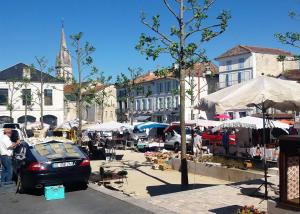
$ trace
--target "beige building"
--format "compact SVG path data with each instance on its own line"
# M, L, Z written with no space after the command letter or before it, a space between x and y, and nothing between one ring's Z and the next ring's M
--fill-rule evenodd
M114 85L104 86L99 84L94 87L92 87L88 90L96 94L94 99L88 103L84 103L82 109L82 119L89 122L105 122L116 121L116 107L117 103L116 98L116 89ZM76 98L75 90L76 92L76 85L74 84L72 85L66 85L64 89L66 99L65 102L65 121L74 120L72 119L78 118ZM88 96L90 92L86 91L83 91L84 96Z
M277 76L286 70L297 69L299 68L299 61L292 61L288 60L294 55L292 53L282 50L278 49L258 47L238 45L222 54L215 59L219 62L219 88L223 88L254 78L263 74L268 75ZM283 62L278 61L277 59L280 54L288 58Z
M261 75L270 75L276 77L288 70L299 69L299 61L291 61L293 54L289 52L283 50L271 48L258 47L250 46L238 45L227 51L215 59L219 62L219 89L220 89L249 80ZM254 109L233 109L226 112L233 118L237 118L245 116L250 113ZM286 56L286 60L282 62L277 60L278 56Z

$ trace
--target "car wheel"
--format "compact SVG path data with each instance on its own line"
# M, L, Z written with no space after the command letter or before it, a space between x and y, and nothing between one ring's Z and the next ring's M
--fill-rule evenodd
M179 144L177 141L174 145L174 150L176 153L179 152L180 149Z

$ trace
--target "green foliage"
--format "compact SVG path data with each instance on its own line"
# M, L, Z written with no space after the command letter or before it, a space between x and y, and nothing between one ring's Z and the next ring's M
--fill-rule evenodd
M117 79L115 84L117 87L124 88L126 92L125 93L125 97L124 95L121 99L125 100L129 99L132 103L134 99L135 95L141 93L143 89L136 81L138 77L142 76L143 70L140 68L133 68L129 67L128 69L129 73L129 76L124 75L126 74L121 73L121 74L117 76Z
M300 33L298 32L286 32L284 33L275 33L275 36L280 43L292 46L298 48L300 48ZM287 61L285 60L292 61L290 60L296 61L300 59L300 55L295 55L291 58L293 59L289 59L285 56L278 56L278 61ZM299 21L300 15L294 11L290 11L288 15L292 19Z
M161 27L160 16L158 15L153 16L151 22L147 22L147 18L144 12L141 16L141 22L146 26L153 31L155 35L147 35L142 33L135 48L141 53L146 56L146 59L151 59L155 60L162 54L168 54L178 63L181 58L185 61L183 64L187 67L196 62L200 61L207 60L204 54L206 52L201 48L203 43L207 42L224 32L228 26L228 20L232 17L228 11L222 11L216 18L216 24L210 25L205 25L204 21L208 22L208 12L215 1L211 0L205 0L202 4L197 0L184 0L184 18L182 21L179 16L175 11L180 11L172 8L168 1L163 0L164 4L177 20L177 24L173 25L170 29L170 33L168 34L163 33L160 28ZM181 50L179 46L180 34L180 27L183 23L186 29L184 37L185 45L183 52ZM176 0L174 0L174 5L178 5Z

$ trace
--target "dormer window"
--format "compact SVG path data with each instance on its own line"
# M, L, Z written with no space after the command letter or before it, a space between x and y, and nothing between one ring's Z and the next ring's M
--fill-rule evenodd
M231 64L232 66L232 60L228 60L227 62L226 60L226 70L228 71L232 70Z
M244 60L245 62L244 58L240 58L238 61L239 65L239 69L245 68L244 67Z
M30 72L31 69L27 67L28 68L23 68L23 78L26 79L30 79L31 75L31 70Z

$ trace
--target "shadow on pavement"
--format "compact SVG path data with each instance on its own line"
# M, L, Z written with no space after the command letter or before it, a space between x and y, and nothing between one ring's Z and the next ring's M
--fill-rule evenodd
M146 188L151 197L152 196L155 196L167 194L190 190L204 188L214 186L216 185L208 184L189 184L189 185L188 189L183 190L180 184L165 184L167 185L149 186L146 187Z
M208 211L216 214L232 214L237 213L237 210L243 207L240 206L238 205L230 205L232 206L228 206L214 209Z

